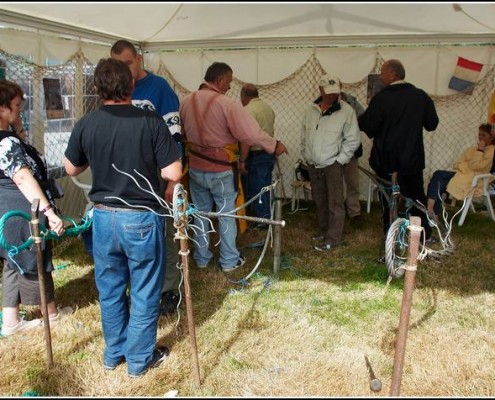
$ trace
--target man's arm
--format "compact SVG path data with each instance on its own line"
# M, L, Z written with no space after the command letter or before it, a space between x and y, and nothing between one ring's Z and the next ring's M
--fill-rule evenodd
M179 181L182 175L182 165L180 160L178 160L174 162L165 167L160 170L161 176L164 180L171 181L175 181L173 182Z
M437 114L433 100L425 93L426 99L425 113L423 119L423 127L428 131L432 131L436 129L438 125L439 121L439 118Z
M351 111L343 128L343 139L340 153L337 157L337 161L342 165L344 165L348 163L352 157L355 151L359 147L360 141L360 132L356 116L356 114L352 108Z
M67 175L72 176L76 176L78 175L88 168L89 164L87 164L83 166L78 167L76 166L64 156L64 165Z

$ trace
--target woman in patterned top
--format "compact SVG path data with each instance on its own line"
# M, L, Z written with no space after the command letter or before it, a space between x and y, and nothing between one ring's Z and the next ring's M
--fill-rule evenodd
M0 199L0 217L13 210L17 210L30 214L32 199L40 199L40 213L39 220L40 224L47 225L58 235L62 235L64 231L63 221L56 214L51 204L40 186L39 182L46 181L46 164L36 149L25 142L25 134L20 116L24 95L20 86L15 83L3 80L0 84ZM2 296L3 318L1 334L6 336L41 325L42 321L38 319L27 321L19 319L19 305L40 305L40 295L37 271L36 249L33 245L31 249L26 249L11 257L4 248L0 246L0 257L3 261ZM45 276L47 304L50 323L57 321L60 315L54 300L54 287L51 273L53 269L50 242L42 241L42 246ZM8 218L2 232L6 243L20 245L31 237L30 227L28 223L12 222L13 218ZM70 312L66 308L63 313Z

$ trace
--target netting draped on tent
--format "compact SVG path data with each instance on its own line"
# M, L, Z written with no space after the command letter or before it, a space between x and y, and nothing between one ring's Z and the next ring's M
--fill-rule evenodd
M51 175L60 178L65 190L65 196L59 205L66 216L80 217L85 205L83 193L64 174L62 161L69 134L76 120L87 112L94 110L100 103L93 91L91 81L95 65L88 60L80 50L65 63L57 66L41 66L0 50L0 59L4 62L5 78L19 83L28 97L23 114L24 122L30 133L30 139L38 149L44 151L49 165ZM434 133L425 132L426 163L425 178L426 183L436 169L451 169L454 161L466 147L475 144L478 125L486 120L489 101L494 90L495 74L494 68L490 66L481 79L477 82L471 95L463 93L443 96L432 96L441 122ZM300 125L304 111L318 95L317 79L327 72L313 52L302 66L287 77L274 83L258 85L260 96L272 106L276 114L275 135L285 143L289 150L289 155L280 156L279 161L285 197L290 197L292 193L291 183L296 162L300 157L299 146ZM47 119L43 86L43 78L59 79L64 108L62 118ZM343 82L343 90L353 95L366 107L367 103L367 74L359 80L349 83ZM171 73L161 61L154 71L167 79L181 99L189 92ZM371 144L366 135L362 134L364 155L360 159L360 165L369 169L368 160ZM236 78L232 83L228 96L239 100L240 88L244 82ZM377 52L374 64L368 73L378 73L385 58ZM365 198L368 185L367 178L363 175L360 182L361 196Z

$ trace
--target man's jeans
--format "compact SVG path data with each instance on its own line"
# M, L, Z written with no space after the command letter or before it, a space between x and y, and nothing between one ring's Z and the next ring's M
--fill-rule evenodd
M129 374L137 374L145 370L151 360L156 343L157 326L159 315L159 302L165 267L164 228L165 219L150 212L107 211L95 208L93 219L93 250L95 279L99 295L103 333L105 341L104 360L105 365L117 364L124 356L127 362ZM130 305L126 292L130 284Z
M237 192L234 188L233 174L232 170L221 172L208 172L192 169L189 170L189 178L190 192L194 207L201 211L210 212L213 210L213 205L217 206L214 211L222 213L227 213L235 208L235 201L237 196ZM220 257L219 261L222 268L230 268L236 265L240 254L236 246L237 228L235 219L228 217L218 217L218 227L220 239ZM203 217L195 217L195 224L197 229L194 235L194 259L197 265L205 266L212 259L213 255L209 248L211 226L208 220Z
M246 180L247 184L246 185L247 189L246 200L249 200L257 195L263 187L268 186L272 184L272 175L275 163L275 155L261 151L259 152L250 152L247 159L248 174ZM259 218L270 218L271 214L270 199L270 192L266 192L252 203L255 212L255 216Z

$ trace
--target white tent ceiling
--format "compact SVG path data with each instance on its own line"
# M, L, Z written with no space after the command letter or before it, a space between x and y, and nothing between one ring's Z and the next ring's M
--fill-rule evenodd
M495 41L495 3L307 3L216 3L200 2L184 3L158 2L94 3L58 3L1 2L0 7L0 23L21 25L98 41L111 42L118 38L126 38L140 44L145 48L212 47L280 45L311 45L339 43L345 44L399 42L480 42Z

